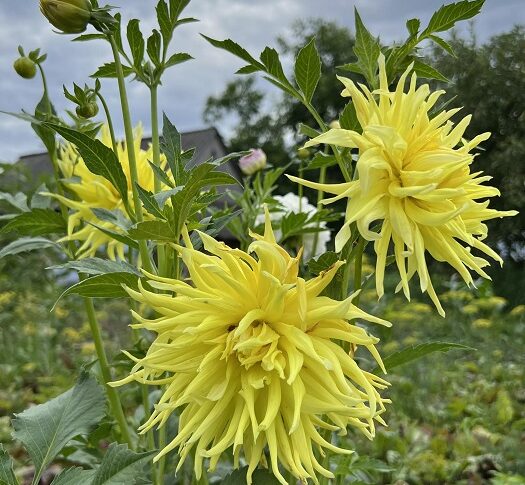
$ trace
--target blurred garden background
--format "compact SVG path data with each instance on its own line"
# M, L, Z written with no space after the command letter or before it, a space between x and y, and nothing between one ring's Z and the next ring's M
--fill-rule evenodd
M494 203L494 209L520 209L517 217L491 221L490 244L498 248L505 260L503 268L491 267L492 282L480 281L478 287L469 289L443 267L434 264L434 281L448 315L446 319L440 318L424 296L409 305L401 296L393 297L395 282L390 280L386 295L379 303L372 288L364 289L362 301L367 310L393 322L393 329L379 329L380 353L385 357L408 345L435 340L460 343L473 349L434 354L392 372L389 396L396 403L386 413L387 428L381 426L373 443L356 434L348 437L357 453L333 460L345 474L338 476L338 483L379 484L525 484L525 212L525 26L509 25L506 31L479 40L476 23L449 38L457 56L429 47L421 52L451 83L435 81L435 87L447 87L447 99L474 116L469 128L473 133L492 132L474 166L494 177L492 185L499 187L503 195ZM73 385L80 367L92 365L96 357L80 302L71 296L51 309L72 275L44 269L60 262L52 249L36 254L24 254L0 259L0 442L10 442L10 417L32 404L42 403ZM261 147L274 168L290 164L289 173L299 170L297 151L304 141L297 129L299 123L312 124L309 114L298 103L262 88L254 76L233 77L208 97L202 109L202 122L222 132L228 152ZM335 76L338 66L352 61L353 32L346 25L322 18L296 20L275 42L284 56L292 59L300 47L314 36L323 62L323 75L315 99L324 120L336 119L344 104ZM51 183L51 169L36 176L30 163L2 163L0 179L0 215L26 203L20 191L38 193L43 184ZM128 304L120 300L97 300L97 307L113 364L125 366L120 349L130 348ZM124 390L127 412L138 424L142 417L137 395ZM283 184L275 188L274 195L298 189ZM73 459L78 463L89 463L90 455L77 453ZM13 236L0 235L0 248ZM335 171L327 176L332 183L337 176ZM372 273L373 267L367 265L363 274ZM304 192L315 203L315 193ZM11 64L10 59L3 56L2 64Z

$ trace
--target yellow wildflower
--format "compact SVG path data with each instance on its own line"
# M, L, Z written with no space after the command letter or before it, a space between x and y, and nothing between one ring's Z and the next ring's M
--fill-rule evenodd
M107 254L112 259L125 258L125 245L91 225L89 223L117 232L123 231L111 222L101 219L94 214L92 209L120 210L125 213L123 201L119 193L108 180L103 177L90 172L72 143L66 143L60 150L58 163L66 180L65 185L77 198L76 200L54 194L49 194L63 202L66 206L73 210L68 219L68 235L62 240L73 240L82 241L77 254L77 258L93 257L101 247L107 246ZM141 187L149 191L154 191L154 175L148 161L153 158L151 145L147 150L141 150L142 134L142 128L140 124L134 131L134 146L137 162L138 182ZM133 200L130 171L127 148L124 143L117 143L117 155L128 182L128 191L129 201ZM101 133L101 140L107 147L112 145L108 127L104 126ZM144 218L151 217L145 211ZM163 165L165 160L163 156Z
M134 380L144 384L164 386L163 394L151 417L141 428L144 433L156 425L163 426L176 408L181 408L178 435L156 456L156 460L177 447L180 455L179 468L194 447L194 473L200 478L204 459L208 458L210 471L215 468L222 454L231 447L234 458L234 466L238 468L241 450L248 465L247 480L250 485L255 467L265 462L264 448L268 446L271 471L281 483L286 484L279 465L301 480L310 478L317 484L316 474L333 477L315 458L314 447L340 453L352 453L327 442L318 430L325 429L346 433L347 426L355 427L371 439L375 435L374 420L381 422L385 401L377 391L388 385L386 381L359 368L351 353L345 352L336 341L366 347L382 367L382 363L375 345L379 340L348 320L358 318L385 325L390 323L367 314L352 304L353 295L341 302L319 295L333 278L341 262L308 282L298 276L301 255L292 258L276 241L267 211L264 237L253 233L254 240L246 252L232 248L200 232L207 254L194 250L186 233L185 247L177 246L193 284L148 274L150 286L169 293L155 294L141 286L139 291L127 290L132 298L151 307L160 316L152 320L133 314L139 323L133 326L157 332L157 336L144 358L129 357L136 362L130 376L112 385L120 385Z
M294 177L288 177L295 182L336 195L322 202L326 204L348 197L345 222L335 239L336 251L340 251L351 236L350 225L354 223L362 237L373 242L376 255L376 287L379 298L384 294L383 284L387 253L391 240L401 280L397 290L403 289L406 297L410 298L409 281L416 272L419 276L421 291L428 292L440 314L444 313L431 282L425 258L426 250L435 260L447 262L458 271L468 285L474 284L469 269L486 278L490 278L482 268L490 264L486 260L472 253L470 249L476 249L502 263L501 258L482 241L487 235L485 221L494 218L515 215L516 211L499 211L488 208L489 198L500 194L497 188L481 185L492 178L469 170L474 158L471 151L491 135L485 132L468 142L462 138L471 118L467 115L455 127L450 120L460 109L445 110L433 116L430 112L444 91L431 92L427 83L416 88L417 76L412 74L407 93L404 86L412 67L408 67L400 79L395 90L391 93L386 75L384 55L379 56L380 89L372 92L360 84L361 91L350 79L339 77L345 88L341 95L351 96L363 133L342 129L333 129L309 141L305 146L323 143L358 149L359 157L356 166L356 180L338 184L318 184ZM383 221L379 232L369 229L373 221Z

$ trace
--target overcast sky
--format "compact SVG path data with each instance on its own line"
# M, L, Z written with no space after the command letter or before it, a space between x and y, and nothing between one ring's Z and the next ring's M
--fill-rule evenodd
M254 53L259 53L265 45L274 44L276 36L289 34L293 21L300 18L321 17L348 26L353 25L353 5L357 6L367 27L385 43L403 38L405 34L405 20L414 17L420 17L424 24L444 0L193 0L184 14L198 18L201 22L179 27L173 43L172 51L189 53L196 59L170 69L159 92L160 106L182 131L203 128L202 113L205 100L209 95L219 93L242 63L227 52L215 49L197 34L203 33L217 39L232 38ZM56 35L38 10L38 0L0 0L0 110L7 111L32 110L41 95L41 84L38 77L28 81L18 77L12 68L19 43L28 51L38 47L49 54L45 66L52 98L57 108L62 110L69 106L62 96L62 85L83 84L99 65L110 60L110 47L101 41L82 43L69 43L70 36ZM525 0L486 0L485 6L475 22L475 29L480 42L510 29L516 24L525 24ZM0 114L0 161L14 161L18 156L41 150L41 145L25 122ZM154 25L154 0L112 0L107 3L120 7L124 19L135 17L142 19L142 30L147 33ZM150 132L148 93L142 85L136 82L128 85L134 123L142 120L146 133ZM105 80L103 90L116 119L118 112L118 95L114 80ZM228 126L218 126L219 131L228 134ZM117 122L117 131L121 133L122 129Z

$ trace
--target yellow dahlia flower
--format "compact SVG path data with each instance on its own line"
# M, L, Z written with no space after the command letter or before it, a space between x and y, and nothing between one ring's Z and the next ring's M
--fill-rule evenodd
M91 210L96 209L120 210L125 214L125 209L121 196L111 183L103 177L90 172L73 144L67 143L60 148L58 163L61 171L66 181L64 186L78 198L72 199L54 194L48 194L58 199L73 211L68 217L68 236L62 240L76 240L82 242L77 254L77 258L93 257L101 247L106 246L108 255L111 259L124 258L125 244L115 240L89 223L114 231L122 232L115 224L98 218ZM139 124L134 131L134 148L137 162L138 180L139 185L149 191L154 191L154 175L148 161L153 159L151 145L147 151L141 149L142 135L142 128ZM128 193L129 201L133 200L127 148L125 143L117 143L117 155L128 182ZM101 141L107 146L112 147L108 126L104 126L101 133ZM144 218L151 217L145 211ZM164 156L161 163L165 164Z
M129 357L136 362L131 375L112 385L119 385L134 380L144 384L163 386L163 393L151 417L141 428L144 433L156 425L163 426L171 414L180 408L178 435L156 456L156 460L177 447L181 457L179 467L193 448L195 475L200 478L204 459L209 459L209 469L213 471L224 451L232 448L235 468L239 466L241 451L248 465L247 479L250 484L252 475L259 463L266 464L264 450L268 446L270 468L281 483L286 484L279 465L303 481L310 477L317 484L316 472L329 478L334 475L319 464L313 449L352 453L325 441L319 429L335 430L345 435L347 426L355 427L370 438L374 436L374 420L384 423L380 416L386 401L377 393L387 385L386 381L359 368L351 353L345 352L338 342L348 342L352 347L365 346L382 367L382 362L374 345L379 341L349 320L360 318L385 325L390 323L365 313L352 304L353 295L341 302L319 295L330 282L342 263L338 263L316 278L306 281L298 276L299 257L292 257L276 243L267 212L264 236L252 234L255 240L246 252L231 248L200 232L207 254L194 250L186 236L186 247L178 247L193 284L147 274L152 287L168 293L154 293L140 286L140 291L127 290L132 298L154 309L159 317L150 320L134 314L139 323L133 326L157 332L157 336L144 358Z
M497 188L481 185L492 178L470 170L475 155L470 152L491 135L486 132L469 141L462 138L471 118L467 116L454 126L450 119L459 109L444 110L434 115L430 112L444 91L431 92L427 83L416 87L417 77L413 72L407 91L404 86L412 67L408 68L400 78L394 92L390 91L385 69L385 60L382 54L379 59L380 88L372 93L363 85L358 88L352 80L339 77L345 88L341 95L351 97L363 132L340 129L333 129L309 141L305 146L323 143L359 149L355 180L338 184L320 184L293 177L288 178L301 184L336 195L324 200L325 205L348 197L345 222L336 237L336 251L340 251L351 236L350 224L355 223L362 238L373 242L377 257L376 270L376 287L379 298L384 294L383 283L387 255L391 241L401 281L396 291L402 289L409 300L410 295L408 282L416 272L419 276L421 291L428 292L440 314L444 313L431 282L425 258L426 251L436 260L447 262L458 271L468 285L474 283L469 269L486 278L490 278L482 268L489 265L486 260L471 253L475 249L502 263L501 258L482 241L488 235L485 221L493 218L515 215L516 211L499 211L488 208L489 198L500 194ZM374 221L382 221L381 229L377 232L369 228Z

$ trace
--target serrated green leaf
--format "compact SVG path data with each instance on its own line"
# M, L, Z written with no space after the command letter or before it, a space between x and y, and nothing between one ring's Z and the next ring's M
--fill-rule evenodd
M148 159L148 162L150 166L153 171L156 178L166 185L172 188L174 187L174 185L162 168L159 167L150 161Z
M168 68L187 61L192 59L194 58L190 55L186 53L176 53L172 55L171 55L165 64L165 67Z
M280 60L279 55L275 49L270 47L265 47L260 56L262 62L266 68L266 72L281 82L282 84L290 89L292 87L285 74Z
M111 63L106 63L98 68L96 72L89 77L93 78L116 78L117 76L116 67L114 62L109 62ZM133 74L134 70L130 66L122 65L123 72L125 77L129 76L129 75Z
M154 197L159 206L159 207L163 208L166 202L169 198L177 193L181 190L182 190L184 186L179 186L168 190L162 191L154 195Z
M337 159L332 155L328 155L321 152L317 152L305 169L306 170L310 170L319 169L324 167L326 168L337 164Z
M158 31L154 29L151 35L147 41L147 52L150 59L155 66L159 66L161 62L161 35Z
M432 16L426 29L422 32L421 36L427 36L432 33L437 32L446 31L454 27L456 22L470 19L479 13L483 5L485 0L464 0L459 2L441 6Z
M90 222L86 220L86 223L92 226L114 239L126 245L135 249L138 249L138 245L136 241L125 235L116 231L101 226L95 223Z
M162 221L155 220L153 221L144 221L138 223L127 232L134 240L145 240L168 241L175 242L176 237L169 224Z
M97 275L101 274L126 272L138 276L142 276L139 270L138 270L132 265L124 261L118 261L106 260L95 257L93 258L85 258L80 260L70 261L64 264L52 266L46 269L68 269L91 275Z
M165 0L160 0L157 4L156 8L157 18L164 44L167 45L170 40L172 35L173 29L172 23L170 18L168 6Z
M386 357L383 361L385 367L387 371L404 364L421 358L429 354L436 352L447 352L451 350L467 350L471 351L476 349L462 344L447 342L438 341L434 342L428 342L407 347ZM376 367L373 372L379 372L379 367Z
M76 130L52 123L46 123L44 124L54 130L64 138L75 145L86 166L92 173L102 176L112 183L119 193L125 202L128 198L128 186L126 176L118 159L116 154L108 147L98 140L90 138L89 136Z
M340 127L347 130L351 130L361 132L361 127L356 113L355 106L353 102L349 102L345 107L342 112L339 119Z
M256 72L258 72L261 70L256 66L251 65L247 65L242 67L236 71L236 74L244 75L248 74L252 74Z
M304 213L296 213L290 212L282 217L280 225L281 233L281 241L285 241L286 239L295 235L299 233L305 226L306 222L308 218L308 214Z
M136 184L137 188L139 197L141 200L145 209L151 214L156 217L165 220L166 218L159 206L152 192L143 189L138 183Z
M428 38L438 45L452 56L456 58L457 56L453 49L453 47L446 41L440 37L439 37L435 35L429 35Z
M268 470L264 469L258 469L254 471L252 478L252 485L279 485L280 483L278 479ZM245 467L235 470L225 477L220 483L220 485L247 485L246 476L248 468L246 465Z
M165 113L163 115L163 126L162 137L160 141L160 146L162 151L166 157L167 163L172 173L172 175L176 185L181 185L184 167L181 162L181 136L176 127L169 120Z
M13 471L13 464L11 458L8 454L4 448L0 443L0 485L20 485Z
M83 280L68 288L60 295L55 304L64 297L71 294L76 294L84 297L97 298L111 298L128 297L128 295L121 285L125 285L133 288L137 288L138 277L134 274L127 272L117 272L92 276Z
M378 67L378 58L381 52L380 44L376 38L374 38L364 25L358 12L357 9L354 9L355 15L355 29L356 35L355 44L353 49L358 61L358 65L361 67L363 74L370 85L375 87L376 83L376 74Z
M420 19L416 18L412 18L414 19L410 19L406 22L406 26L410 36L416 36L419 30L419 28L421 23Z
M129 21L127 28L127 37L135 67L140 68L144 56L145 44L143 36L140 30L140 21L137 19L133 19Z
M93 478L95 474L95 470L86 470L79 467L72 467L63 470L55 477L51 483L51 485L91 485Z
M125 444L111 443L104 457L100 466L97 470L90 485L128 485L135 482L135 480L142 470L145 465L158 452L154 451L139 453L129 450Z
M302 123L299 123L299 132L304 135L310 138L314 138L320 135L322 133L309 126Z
M318 275L322 272L327 270L335 264L339 259L338 255L334 252L328 251L320 256L316 259L311 259L307 264L309 270L313 275Z
M40 237L23 237L14 241L3 247L0 251L0 258L21 253L35 250L40 249L51 248L55 248L59 249L60 247L58 244L50 240Z
M43 404L29 408L20 414L16 414L12 422L14 429L13 437L23 443L27 450L35 467L35 483L42 473L67 443L74 437L80 435L86 435L104 416L106 403L105 394L94 378L90 377L88 373L82 373L77 384L71 389L57 397Z
M312 38L309 43L300 50L296 59L294 68L296 81L304 96L307 102L310 102L316 89L318 83L321 77L321 60L315 44L314 38Z
M123 212L118 209L113 209L113 210L102 208L92 208L91 211L96 217L102 221L107 221L124 230L127 230L131 225L131 221L125 216Z
M266 70L264 65L256 59L243 48L241 46L230 39L226 39L221 41L211 38L201 34L206 40L214 46L225 50L242 59L251 65L258 67L259 70Z
M5 201L15 208L21 212L25 212L29 211L26 194L19 192L13 195L13 194L5 192L0 192L0 202L1 200Z
M431 66L420 61L416 60L414 63L413 71L417 73L419 77L430 79L435 79L444 82L448 82L447 78L437 70Z
M61 214L50 209L33 209L29 212L25 212L10 220L0 231L3 233L15 231L22 235L36 236L54 233L61 233L66 231L66 223Z

